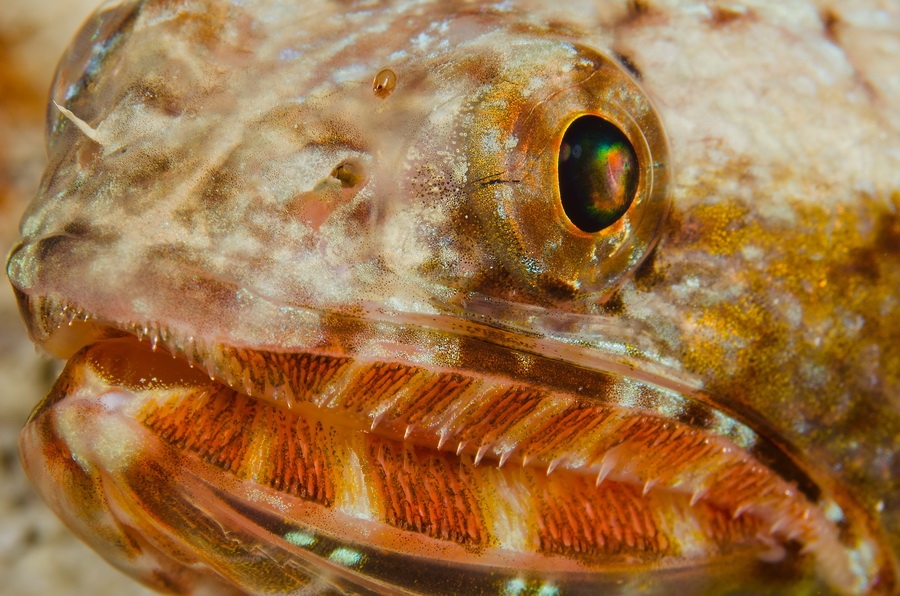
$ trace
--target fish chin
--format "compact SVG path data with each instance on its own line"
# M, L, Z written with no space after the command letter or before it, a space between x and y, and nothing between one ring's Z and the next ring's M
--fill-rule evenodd
M515 586L589 593L633 590L638 577L643 589L663 593L677 586L691 591L732 586L753 591L796 590L861 593L877 585L881 563L878 546L850 499L770 435L714 408L705 396L632 375L568 362L528 348L529 337L479 325L433 321L431 327L335 316L328 337L345 339L290 352L224 345L158 328L147 337L143 326L117 324L44 303L45 343L70 360L56 384L30 418L20 441L25 467L44 498L68 525L115 565L153 588L180 593L294 593L301 589L330 590L502 591ZM428 345L444 359L422 357Z

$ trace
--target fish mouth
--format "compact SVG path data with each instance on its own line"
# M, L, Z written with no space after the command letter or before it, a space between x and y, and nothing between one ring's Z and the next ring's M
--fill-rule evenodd
M325 572L334 585L392 586L410 560L450 586L457 576L492 589L529 577L574 591L595 589L599 573L615 586L638 571L671 588L674 575L688 573L687 587L731 581L743 589L760 577L759 590L788 585L861 594L885 581L879 546L850 498L757 425L751 426L718 409L699 393L655 377L577 364L544 355L529 340L467 322L451 327L432 318L430 328L335 315L313 345L287 351L226 345L158 326L106 321L60 302L19 295L32 334L51 353L69 359L65 371L29 420L22 438L23 461L43 496L64 520L103 553L150 585L120 553L110 554L109 537L97 539L84 511L111 511L117 531L147 551L180 563L200 561L230 583L245 587L276 573L267 567L250 578L220 551L240 542L243 554L263 552L290 581L303 583ZM74 482L58 482L63 475L87 474L105 487L91 497L67 494ZM173 521L172 495L181 495L184 511Z

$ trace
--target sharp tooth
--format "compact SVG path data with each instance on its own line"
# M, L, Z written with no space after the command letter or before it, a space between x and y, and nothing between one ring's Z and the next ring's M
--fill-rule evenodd
M551 461L547 468L547 472L546 473L548 477L559 465L563 461L564 457L560 457Z
M296 401L296 396L293 391L290 385L284 385L282 386L284 398L288 409L292 409Z
M750 502L746 502L740 504L735 510L732 516L732 519L735 520L739 517L750 508L751 504Z
M708 487L698 487L692 494L690 502L690 506L692 507L700 500L705 497L708 491Z
M252 387L249 370L245 368L242 374L242 382L245 395L252 395Z
M601 465L595 485L599 486L616 466L619 459L619 447L614 447L605 453L601 461Z
M490 449L490 445L483 445L478 448L474 461L474 464L477 466L483 457L488 451Z
M599 486L606 478L613 469L614 469L615 465L612 460L605 460L602 464L595 483L595 486L599 487Z
M769 532L774 535L775 533L784 528L789 520L785 516L781 516L774 522L770 528Z
M211 380L215 380L216 376L215 375L215 368L212 360L210 357L206 357L203 362L203 365L207 373Z
M456 455L459 456L465 446L466 442L462 441L463 442L459 442L456 451Z
M374 416L370 428L373 432L382 420L386 412L380 412Z
M411 434L413 430L413 426L411 425L407 425L404 434L404 440L408 439Z
M501 453L498 464L498 468L504 467L503 466L511 455L513 451L512 448L511 450L505 451Z
M450 432L446 429L442 429L439 434L439 438L437 446L437 450L442 450L444 445L449 437Z
M645 498L649 492L657 483L659 479L653 478L655 479L650 479L645 482L642 494Z

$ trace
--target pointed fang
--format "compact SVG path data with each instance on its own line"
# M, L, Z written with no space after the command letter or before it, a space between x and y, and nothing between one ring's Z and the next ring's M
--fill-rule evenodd
M615 447L605 454L602 460L600 470L596 481L595 486L599 486L615 467L618 460L618 455Z
M738 518L750 508L751 503L743 503L737 507L734 512L732 516L732 520L736 520Z
M548 477L559 465L563 461L562 457L555 459L551 461L547 468L547 472L546 473Z
M690 502L690 506L693 507L700 500L704 498L708 491L708 487L700 487L695 490L692 494Z
M788 520L786 516L781 516L772 524L770 528L769 533L773 535L785 528L789 520Z
M474 465L477 466L484 456L488 451L491 445L481 445L477 451L474 461Z
M614 467L613 463L608 461L604 461L601 467L594 486L599 487L609 474Z
M437 446L437 450L442 450L444 445L449 437L449 433L445 430L441 430Z

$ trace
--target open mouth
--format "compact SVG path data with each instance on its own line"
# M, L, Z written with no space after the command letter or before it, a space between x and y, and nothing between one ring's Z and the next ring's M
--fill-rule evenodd
M791 457L758 432L694 398L637 378L571 364L492 337L423 329L395 329L390 336L443 353L443 359L364 353L359 341L386 327L357 321L353 341L324 340L321 345L290 352L218 345L134 325L117 328L72 316L72 310L44 300L32 321L53 332L45 345L72 355L56 386L34 412L21 440L27 469L50 504L82 535L106 526L106 538L89 540L101 551L111 539L120 550L125 535L139 552L158 552L182 566L204 565L244 590L276 581L280 589L325 576L334 585L398 586L416 587L422 568L445 590L480 585L492 590L534 577L554 589L596 586L598 572L618 581L635 572L664 574L704 568L703 577L729 576L746 588L749 577L824 585L843 593L869 589L877 559L872 542L829 492L811 479ZM351 323L332 322L346 331Z

